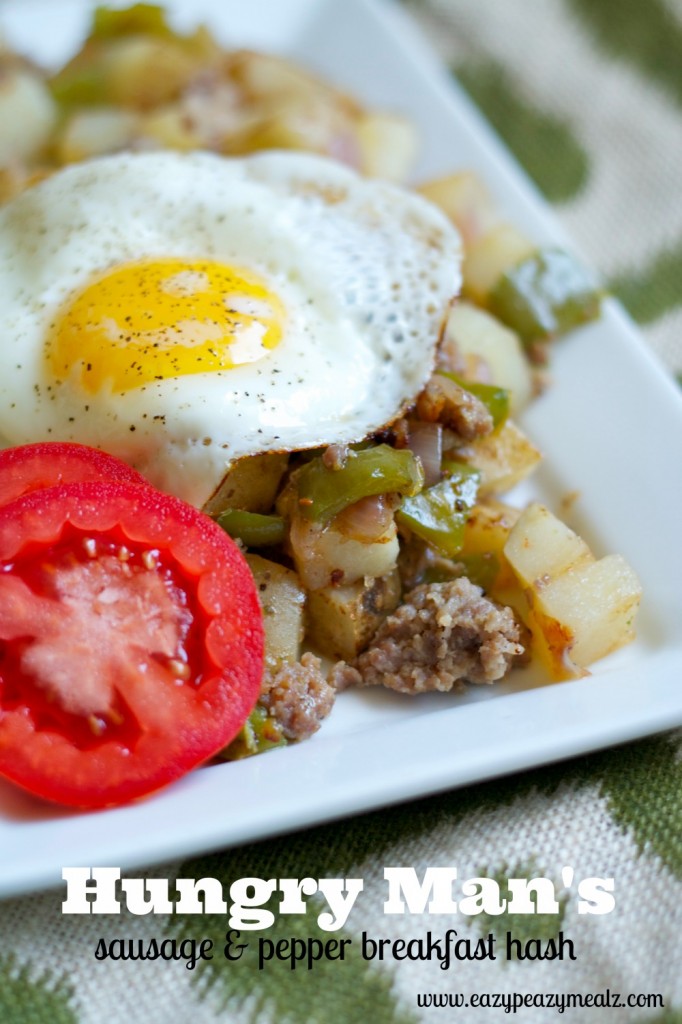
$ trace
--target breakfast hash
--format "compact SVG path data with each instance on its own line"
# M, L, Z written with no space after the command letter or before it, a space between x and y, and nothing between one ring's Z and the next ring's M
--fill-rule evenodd
M97 8L85 44L63 68L48 72L7 48L0 50L0 505L0 774L40 797L77 807L106 807L143 797L210 759L235 759L310 737L330 713L338 693L349 687L385 687L408 695L498 681L532 658L542 663L548 682L585 675L590 664L632 640L641 587L621 555L596 556L576 533L538 501L520 509L506 496L539 466L542 452L519 425L519 415L550 382L548 369L553 339L600 315L601 290L571 253L540 246L502 218L482 181L468 170L406 187L418 141L415 126L396 112L371 109L280 56L225 48L203 27L184 35L171 28L161 8L141 2L125 10Z

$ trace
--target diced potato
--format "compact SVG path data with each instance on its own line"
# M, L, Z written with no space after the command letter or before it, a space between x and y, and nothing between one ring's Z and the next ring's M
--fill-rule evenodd
M556 577L571 569L583 567L595 561L588 546L579 536L541 504L533 503L525 509L516 529L512 531L506 546L506 553L518 579L525 587L540 586L544 577Z
M635 615L641 599L641 587L635 573L621 555L609 555L584 567L573 569L557 577L534 601L534 611L542 628L544 616L568 629L572 637L568 654L574 664L583 668L633 639Z
M231 468L214 494L204 506L204 511L210 515L215 515L227 508L232 508L261 513L268 513L272 508L279 485L288 463L287 453L264 453L241 459Z
M262 609L265 634L265 665L273 671L285 663L291 663L299 659L304 630L304 615L305 593L295 572L260 556L249 553L246 558L255 579Z
M418 140L416 130L412 122L402 116L385 113L366 112L360 118L355 128L360 150L360 168L365 175L403 183L408 176L417 152Z
M263 106L254 106L251 117L247 117L241 125L224 137L222 145L223 151L232 155L248 153L264 149L289 149L316 152L322 154L348 155L354 157L356 162L354 125L341 107L329 103L322 97L312 95L303 99L282 97Z
M307 640L324 655L336 660L351 660L366 647L385 616L396 608L399 602L401 591L399 573L395 570L389 575L375 579L367 577L350 584L322 588L309 594L307 609Z
M523 513L512 530L504 551L514 572L524 588L529 607L527 620L536 641L536 647L554 678L563 679L584 674L588 665L632 640L634 636L634 621L641 597L641 587L634 571L620 555L609 555L597 561L582 540L541 505L533 504Z
M499 221L499 216L490 194L480 179L472 172L462 172L423 183L417 190L442 210L459 230L466 249L478 239L489 232Z
M465 526L461 555L465 557L482 554L493 554L499 562L500 567L494 582L496 588L508 585L513 582L514 578L504 553L504 549L510 532L520 515L519 510L496 500L492 499L475 505L470 513Z
M533 254L537 246L517 229L510 224L502 224L475 240L466 250L463 268L463 291L469 297L483 305L503 274Z
M140 109L146 109L172 101L197 73L202 68L196 57L177 41L142 35L118 38L108 42L102 65L102 72L106 82L107 95L111 102Z
M247 115L246 121L224 137L223 151L234 155L262 149L282 148L311 151L332 156L373 176L404 181L416 150L415 133L412 124L402 117L388 113L366 112L351 98L287 60L266 54L241 51L231 55L227 63L228 74L243 98L242 109Z
M510 415L517 415L527 404L532 396L533 384L530 366L517 335L499 322L495 317L466 301L461 301L454 306L449 315L441 347L445 356L452 364L453 370L468 379L497 385L510 391Z
M462 459L480 471L481 477L479 488L480 497L502 494L518 484L532 472L541 460L541 453L517 425L509 419L492 433L457 450L457 458Z
M307 590L312 591L335 584L350 584L366 576L377 577L387 575L396 567L399 550L399 544L396 526L393 520L381 536L366 542L346 536L332 525L325 528L296 515L291 520L289 541L296 568Z
M306 99L311 97L333 97L333 91L327 83L319 80L294 63L275 55L243 50L230 55L228 69L230 76L242 86L248 98L255 99L292 97Z
M83 47L51 80L51 89L58 101L63 105L121 104L143 111L174 101L193 80L220 70L224 55L207 29L201 27L189 36L141 31L137 30L107 37L95 34L86 41Z
M198 134L194 131L189 119L180 104L168 104L151 112L142 119L140 125L140 134L147 138L156 141L162 146L182 151L187 151L201 147L202 141Z
M526 591L521 588L510 567L509 572L512 580L503 586L496 583L495 587L491 590L490 595L501 606L510 608L514 611L519 622L524 623L530 628L530 611ZM533 648L529 655L534 654L541 658L541 653L537 649L538 637L533 637ZM547 659L544 659L546 665ZM557 677L552 675L553 679Z
M56 122L56 108L47 87L37 74L23 68L15 68L6 72L0 72L0 167L34 157L47 143Z
M81 110L69 119L61 134L56 147L56 152L61 163L70 163L121 150L130 145L138 130L138 118L132 111L112 107Z

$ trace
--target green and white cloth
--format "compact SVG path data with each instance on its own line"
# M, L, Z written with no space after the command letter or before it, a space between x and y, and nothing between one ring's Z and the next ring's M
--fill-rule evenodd
M189 972L181 963L96 961L94 954L99 939L212 937L220 954L226 925L224 917L106 915L69 917L61 915L62 891L0 902L0 1024L267 1024L405 1024L436 1019L486 1024L506 1019L504 1008L418 1008L417 994L578 993L662 994L665 1008L566 1009L527 1007L506 1016L527 1024L556 1021L672 1024L682 1022L682 734L676 733L280 838L153 870L159 878L215 876L226 884L237 878L364 878L365 890L339 936L354 939L346 960L291 971L286 962L259 970L253 957L230 963L220 955ZM649 343L673 372L682 372L682 2L667 0L411 0L405 4L546 196L572 237L640 324ZM366 962L359 955L361 933L392 939L443 933L452 923L435 916L384 916L384 866L457 866L459 879L547 876L556 882L561 912L551 915L456 918L459 936L476 940L491 931L547 941L561 933L574 943L576 961L462 961L444 972L436 961ZM614 877L616 909L605 915L579 915L560 871L571 864L577 877ZM310 916L278 922L266 936L325 937Z

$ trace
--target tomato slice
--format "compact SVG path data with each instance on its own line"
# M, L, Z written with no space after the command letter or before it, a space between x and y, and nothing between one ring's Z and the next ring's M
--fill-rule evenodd
M107 481L61 484L28 494L0 509L0 774L40 797L71 806L94 808L124 803L161 788L216 753L236 735L255 704L260 688L263 657L263 625L252 574L235 543L207 516L183 502L145 485Z
M0 506L35 490L60 483L81 482L92 480L116 480L147 485L147 481L135 470L120 460L100 450L82 444L66 442L41 442L0 450Z

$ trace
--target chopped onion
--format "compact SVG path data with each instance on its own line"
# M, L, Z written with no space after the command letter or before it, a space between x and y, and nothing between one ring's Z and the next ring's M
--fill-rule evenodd
M424 472L424 487L427 488L441 481L442 447L442 425L438 423L430 423L419 421L411 421L409 425L409 449L420 459Z
M370 543L377 540L385 535L392 521L395 505L391 495L377 495L363 498L349 506L336 516L334 523L335 528L349 538L364 543Z

